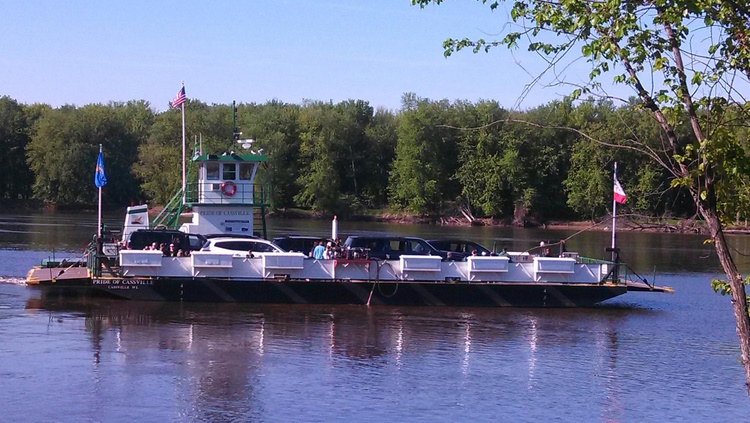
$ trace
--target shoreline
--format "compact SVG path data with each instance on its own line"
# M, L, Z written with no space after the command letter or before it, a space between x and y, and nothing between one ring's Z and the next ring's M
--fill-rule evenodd
M611 217L606 218L599 222L587 221L565 221L557 220L541 223L531 222L524 225L493 219L477 219L470 223L467 219L455 217L430 217L405 214L385 213L380 213L369 215L350 215L340 220L345 221L376 222L402 224L423 224L443 226L473 226L514 227L534 229L573 230L588 230L607 231L611 230ZM617 231L624 231L658 233L678 233L707 234L707 227L703 221L692 219L671 219L667 222L663 219L639 217L635 219L627 215L617 216ZM267 215L272 218L287 219L306 219L323 220L332 219L332 216L320 213L294 209L271 212ZM750 234L750 226L733 225L724 227L724 232L728 234Z
M508 219L502 220L487 218L479 218L470 222L462 216L419 216L406 213L380 212L374 212L370 214L358 214L342 216L341 221L390 223L397 224L416 224L446 226L466 226L511 227L535 229L570 230L584 230L607 231L611 230L611 217L605 218L598 222L590 221L576 221L552 220L545 222L528 221L524 224L512 222ZM651 217L627 215L617 216L617 231L623 231L661 233L708 234L707 228L704 222L700 220L684 218L667 219ZM333 215L299 209L280 209L267 212L267 217L277 219L299 219L328 220L332 219ZM728 234L750 234L750 223L745 225L729 225L724 227L724 232ZM14 212L21 212L30 210L30 204L35 201L30 201L23 205L10 207L5 211ZM46 213L53 213L57 211L69 211L73 209L45 205L40 208ZM149 207L149 215L155 216L162 210L162 206ZM80 208L76 210L90 210L87 208Z

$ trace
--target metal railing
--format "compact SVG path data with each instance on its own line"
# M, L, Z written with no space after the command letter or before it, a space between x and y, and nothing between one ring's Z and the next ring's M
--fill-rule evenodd
M180 189L169 201L154 219L151 224L154 227L164 226L170 229L175 229L177 225L179 217L183 210L182 195L182 190Z
M254 184L236 183L232 195L226 195L230 192L228 187L226 193L222 188L222 182L216 182L193 182L186 184L185 197L185 203L183 204L182 190L178 190L151 223L152 227L164 227L177 230L179 217L185 207L208 204L213 205L241 205L264 208L268 207L270 202L270 184Z
M221 181L209 182L196 182L187 184L186 191L186 204L190 205L209 204L242 205L255 206L268 206L270 202L270 185L266 184L253 184L240 182L233 182L233 187Z

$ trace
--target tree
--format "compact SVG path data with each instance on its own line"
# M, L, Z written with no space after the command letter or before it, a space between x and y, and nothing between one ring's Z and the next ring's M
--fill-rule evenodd
M300 205L328 213L344 214L359 210L381 192L371 180L373 175L382 174L384 169L377 169L384 155L383 146L388 144L388 130L372 133L380 137L387 137L374 143L367 132L374 120L374 111L368 102L359 100L349 100L338 103L306 102L299 113L300 142L299 155L301 168L296 184L301 188L294 198ZM383 125L386 121L380 116L377 121Z
M300 114L300 124L301 136L300 154L302 169L297 180L300 190L295 199L300 205L324 212L333 212L340 206L341 180L338 166L343 149L343 131L338 114L331 103L322 103L318 102L309 104L303 108Z
M375 113L370 123L366 129L366 136L369 142L369 153L363 164L363 171L367 176L361 183L360 198L365 205L371 208L382 207L388 203L388 177L395 155L397 140L398 117L391 111L380 108Z
M601 145L595 142L584 140L574 145L571 160L571 168L567 178L564 182L565 189L568 195L567 204L576 212L593 220L597 217L603 215L609 204L609 194L611 190L609 176L605 170L605 164L609 162Z
M181 189L182 183L181 163L182 153L181 115L178 110L170 109L155 116L148 132L148 138L139 144L138 153L138 160L133 167L133 173L142 181L141 186L149 201L164 205ZM231 107L226 105L215 105L209 106L198 100L189 99L185 104L186 150L187 169L193 169L187 177L189 183L197 181L197 167L191 167L190 158L196 141L200 139L204 154L221 154L236 150L237 146L232 136L232 114Z
M465 131L460 134L459 149L459 166L454 177L462 187L461 194L469 207L484 216L501 217L512 209L512 200L508 191L510 169L508 165L516 164L515 156L509 160L504 159L517 153L504 144L503 126L491 124L506 117L508 113L495 102L484 101L474 105L463 103L459 105L462 110L459 124L465 127L475 127L480 129L471 131Z
M450 181L458 166L457 153L457 137L454 130L449 128L454 122L450 103L446 100L435 102L419 98L410 93L404 95L402 101L403 105L398 127L398 139L395 157L389 185L391 200L397 206L418 214L437 214L446 198L455 198L461 190Z
M141 181L141 188L148 199L158 204L166 205L175 193L181 189L182 184L180 160L182 156L181 149L181 114L173 110L168 110L160 114L156 115L148 137L138 148L137 161L132 168L133 172ZM192 102L188 100L185 106L187 110ZM191 114L186 114L187 118Z
M609 148L593 140L608 140L614 144L623 144L630 138L641 140L648 145L656 145L659 141L659 128L656 122L634 104L627 104L616 108L611 100L589 98L578 105L573 111L570 125L591 138L579 137L572 150L571 167L564 182L568 200L568 205L578 213L592 219L604 214L610 204L611 178L612 161L621 163L618 179L627 187L627 191L631 199L626 206L630 213L652 216L664 213L683 215L687 212L691 216L695 214L694 206L688 212L666 192L669 185L669 179L659 167L642 154L627 150Z
M300 107L296 105L287 104L274 100L262 105L242 105L238 107L238 127L243 133L243 138L249 138L256 139L252 149L260 150L270 159L258 177L261 182L270 184L272 188L271 205L276 209L281 208L294 207L294 197L298 191L297 183L300 173L299 155L300 143L299 117Z
M552 73L568 64L568 57L583 57L591 66L588 83L582 83L571 92L573 98L585 93L603 93L601 81L605 75L612 75L612 82L632 87L639 100L638 107L648 112L660 127L664 143L656 148L637 139L629 139L612 146L639 152L649 157L672 176L672 186L686 189L709 231L709 241L713 244L728 281L727 288L731 295L748 391L750 396L750 318L745 287L724 234L724 225L735 218L745 204L734 194L737 186L746 187L750 176L750 159L738 137L734 125L747 126L750 121L750 105L742 95L750 82L750 6L734 0L666 0L644 1L551 0L522 0L494 1L480 0L494 11L503 3L509 3L513 29L500 40L449 39L444 44L446 56L464 48L487 52L497 46L517 47L525 41L528 50L543 57ZM442 3L443 0L411 0L415 4ZM689 123L689 134L680 133L682 121Z
M27 148L28 163L35 176L33 188L35 197L48 203L65 206L96 205L96 191L93 181L94 168L100 144L103 144L108 182L107 189L103 190L103 202L109 204L125 204L139 195L138 185L131 172L131 167L135 160L138 141L129 128L128 114L133 111L126 106L116 104L108 105L93 104L82 107L64 106L58 109L43 109L35 127L34 134Z
M31 123L24 106L19 104L14 100L4 95L0 100L0 151L4 151L0 158L0 166L3 170L0 174L0 200L8 199L12 200L27 199L31 196L31 188L33 180L33 174L26 163L25 156L26 148L30 140Z
M155 115L148 102L144 100L133 101L123 103L114 103L110 105L117 119L122 127L123 134L103 144L105 159L105 166L109 182L107 186L103 191L103 201L120 207L138 202L142 196L141 183L133 171L133 166L137 162L139 146L146 142L149 133L155 119Z
M339 116L340 128L338 148L335 165L341 182L341 192L345 197L345 203L348 207L342 211L347 212L362 208L361 195L369 176L369 172L373 165L372 161L374 150L373 145L367 136L367 130L373 118L374 109L366 101L358 100L349 100L338 103L335 107L335 111Z
M571 102L567 99L563 101L555 101L528 111L520 120L531 123L515 122L512 126L514 131L515 143L518 146L523 167L522 172L527 178L521 199L521 205L539 219L544 220L551 218L563 218L569 216L563 183L568 172L572 145L578 138L576 133L562 129L569 125L573 108Z

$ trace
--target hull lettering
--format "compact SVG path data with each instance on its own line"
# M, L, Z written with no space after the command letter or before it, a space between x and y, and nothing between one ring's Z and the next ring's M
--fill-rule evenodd
M145 279L92 279L92 285L107 286L111 288L118 286L121 287L153 286L153 280Z

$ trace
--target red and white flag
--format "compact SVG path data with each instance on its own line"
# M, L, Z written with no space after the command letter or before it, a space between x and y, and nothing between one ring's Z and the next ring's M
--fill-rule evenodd
M170 104L171 104L171 107L176 108L180 107L182 104L186 102L186 100L185 87L183 86L178 92Z
M616 172L614 175L614 201L620 204L624 204L626 201L626 195L624 191L617 178Z

